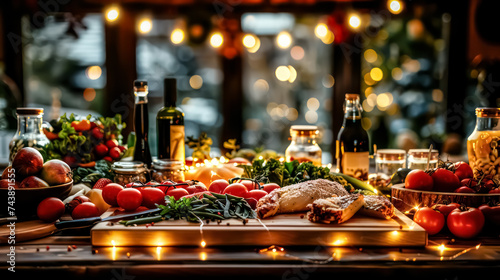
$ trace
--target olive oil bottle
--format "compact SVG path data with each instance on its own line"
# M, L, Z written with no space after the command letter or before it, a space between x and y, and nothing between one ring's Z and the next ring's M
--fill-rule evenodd
M361 180L367 180L369 171L369 138L368 134L361 124L362 114L362 108L360 104L360 99L358 94L346 94L345 96L343 124L338 134L336 145L336 150L337 168L339 172Z
M156 119L157 125L157 137L158 149L157 158L159 159L181 161L183 164L185 161L185 141L184 118L184 113L181 108L176 106L177 97L176 78L165 78L164 83L164 106L158 111Z
M135 107L134 114L134 128L136 139L134 149L134 153L133 157L134 161L138 161L142 162L149 167L151 167L152 160L149 147L148 138L149 121L148 112L148 86L147 81L143 81L135 80L134 83Z

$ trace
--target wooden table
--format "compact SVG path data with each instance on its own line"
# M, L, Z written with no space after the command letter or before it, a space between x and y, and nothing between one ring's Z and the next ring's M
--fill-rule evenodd
M15 274L8 271L9 265L8 261L10 249L7 245L0 247L0 275L4 276L24 277L37 277L31 279L106 279L110 280L133 279L204 279L209 278L226 279L256 279L260 278L295 279L311 279L315 276L331 279L360 279L364 277L390 279L470 279L498 276L500 272L500 236L488 236L473 240L464 241L451 239L444 235L430 238L428 246L416 248L401 248L325 247L321 246L297 247L286 247L283 252L278 246L276 252L259 247L146 247L91 247L88 230L71 230L44 238L15 244Z

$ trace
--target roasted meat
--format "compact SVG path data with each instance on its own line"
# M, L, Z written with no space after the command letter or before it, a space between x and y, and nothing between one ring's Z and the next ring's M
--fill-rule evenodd
M323 199L318 199L307 207L311 210L307 213L307 217L311 222L332 223L339 224L344 222L351 218L364 204L364 196L360 194L351 194L343 196Z
M258 201L256 210L260 218L266 218L281 213L288 213L299 212L308 210L307 205L318 199L336 196L343 196L349 194L340 183L322 179L316 179L276 189L271 192L267 195L263 197Z
M360 209L360 213L366 215L382 219L391 219L394 214L394 207L390 200L384 196L370 195L364 196L364 206Z

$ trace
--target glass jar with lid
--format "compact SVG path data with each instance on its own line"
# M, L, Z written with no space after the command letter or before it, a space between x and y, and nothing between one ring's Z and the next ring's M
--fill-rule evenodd
M185 179L184 169L184 165L181 161L157 159L153 161L152 166L151 175L151 179L157 182L162 182L168 180L172 180L170 181L177 182L184 181Z
M483 175L500 178L500 159L499 155L500 133L500 108L476 108L476 125L474 130L468 138L467 141L467 148L469 164L473 171L474 177L477 179Z
M44 158L46 157L44 148L50 143L50 141L43 132L43 108L17 108L16 112L17 116L17 129L16 133L9 144L9 163L13 160L18 151L24 147L32 147L40 151Z
M304 162L309 161L318 166L322 164L321 160L322 156L322 151L317 142L317 138L319 137L319 131L317 126L307 125L294 125L290 127L291 142L285 152L286 161L290 161L297 160L300 162Z
M115 174L114 178L114 182L124 186L129 183L135 182L139 182L146 183L149 181L149 175L148 170L143 162L135 161L119 161L112 164L112 170Z
M431 150L430 157L429 156L429 149L410 149L408 152L408 168L412 169L416 169L425 170L429 167L429 169L437 168L439 157L439 153L436 149ZM429 165L426 164L429 160Z
M381 174L385 175L389 177L393 174L400 168L405 168L406 164L406 151L399 149L381 149L376 151L375 165L377 174Z

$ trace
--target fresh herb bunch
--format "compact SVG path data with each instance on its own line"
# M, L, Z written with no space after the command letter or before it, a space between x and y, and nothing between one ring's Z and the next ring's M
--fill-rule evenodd
M112 170L111 166L112 164L106 160L97 160L95 166L91 168L78 167L73 170L73 179L75 184L83 183L91 187L101 178L107 178L113 180L114 176L114 172Z
M240 165L244 170L242 177L252 178L263 183L275 183L282 187L310 180L321 179L325 179L338 182L344 186L348 191L352 192L355 188L341 176L331 174L330 169L326 167L317 166L310 162L304 162L300 163L296 160L289 162L283 162L273 158L266 160L254 160L251 166L247 165Z
M201 196L183 197L177 200L173 197L169 196L165 196L166 205L157 205L162 210L158 215L130 220L122 221L123 224L128 225L140 224L172 219L176 220L185 219L186 221L198 223L204 220L210 220L239 219L245 221L257 217L255 212L244 198L239 197L226 194L224 195L215 193L207 194L205 193Z

